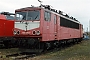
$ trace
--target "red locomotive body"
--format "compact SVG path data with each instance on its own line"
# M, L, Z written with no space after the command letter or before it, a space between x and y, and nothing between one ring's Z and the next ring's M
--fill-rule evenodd
M82 24L79 23L81 22L79 22L74 18L72 16L72 18L67 15L68 14L64 15L63 15L61 11L57 12L57 10L51 9L50 6L44 6L44 4L42 8L42 6L40 7L30 7L18 9L15 11L16 17L15 25L14 34L15 36L14 37L16 38L19 43L19 44L17 45L22 46L26 48L44 48L48 49L53 46L58 46L63 42L73 41L73 42L77 41L81 41L82 37L83 37L82 28ZM43 8L44 7L46 8Z
M12 14L8 12L2 12L0 15L0 45L5 45L5 47L9 45L7 44L11 42L9 41L11 41L13 36L14 22L14 14Z

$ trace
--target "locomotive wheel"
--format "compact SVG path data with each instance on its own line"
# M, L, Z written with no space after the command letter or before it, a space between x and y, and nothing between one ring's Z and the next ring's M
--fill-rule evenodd
M78 44L79 43L79 39L76 39L76 43Z
M6 48L10 48L10 40L6 40L8 41L3 41L4 47Z
M38 49L41 50L42 53L45 49L45 43L41 42L39 42Z
M51 43L47 42L46 44L46 48L47 50L51 48Z
M75 44L75 39L73 39L72 43Z
M59 42L57 41L55 41L54 44L55 47L59 47Z

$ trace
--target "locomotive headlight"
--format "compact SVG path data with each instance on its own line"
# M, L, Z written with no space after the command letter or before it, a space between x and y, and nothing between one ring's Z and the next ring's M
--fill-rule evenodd
M34 35L40 35L40 31L38 29L37 31L33 30L32 33Z
M20 33L19 29L17 32L18 36Z
M35 34L40 35L40 31L39 30L35 32L37 33Z
M36 31L34 29L32 32L33 35L36 35Z
M15 36L17 33L15 29L13 33Z

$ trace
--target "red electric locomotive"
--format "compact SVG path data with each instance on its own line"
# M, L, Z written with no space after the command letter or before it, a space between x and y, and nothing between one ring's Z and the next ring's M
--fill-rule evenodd
M8 47L10 42L11 42L12 38L13 38L13 34L14 24L14 18L15 14L7 12L1 12L0 15L0 47L4 47L2 46L7 47Z
M65 16L62 11L58 11L54 9L51 9L49 5L42 5L38 7L28 7L15 10L16 19L15 21L14 36L17 42L19 42L16 44L20 47L30 49L48 49L54 47L60 46L61 43L66 43L71 41L72 42L76 42L81 41L81 40L83 36L82 28L82 24L74 18L72 17L70 17L66 14Z

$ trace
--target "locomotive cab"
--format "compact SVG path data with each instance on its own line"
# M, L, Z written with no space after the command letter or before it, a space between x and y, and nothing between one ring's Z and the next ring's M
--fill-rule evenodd
M42 15L41 11L42 13L42 9L38 7L28 7L26 8L19 9L15 11L15 15L16 19L14 24L15 24L13 33L15 38L16 38L16 40L21 44L16 44L20 46L20 45L25 46L28 44L29 46L25 48L35 48L30 46L32 46L37 45L40 41L42 39L41 35L42 37L42 26L41 28L42 20L44 18L41 18L45 15Z
M3 47L7 47L8 48L10 44L13 39L13 35L14 23L14 18L15 14L7 12L1 12L0 15L0 49L3 45Z
M16 18L15 25L14 34L20 36L25 36L29 35L32 36L36 35L40 35L40 19L41 21L40 16L40 9L36 9L28 8L29 9L33 9L31 10L23 10L21 9L20 11L16 11Z

